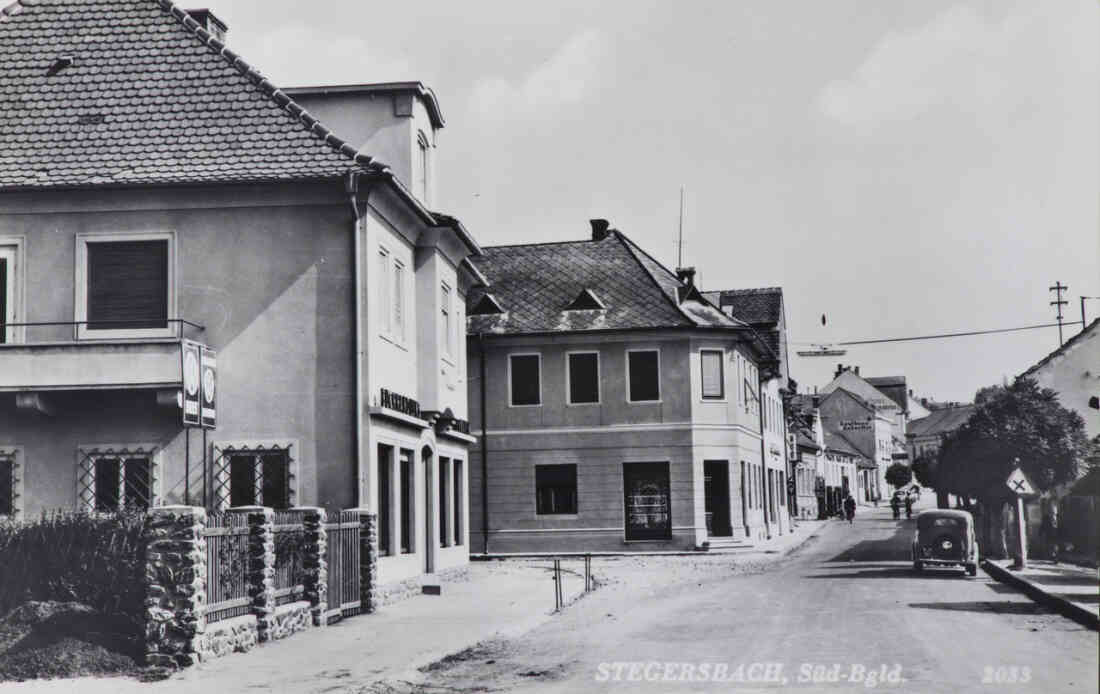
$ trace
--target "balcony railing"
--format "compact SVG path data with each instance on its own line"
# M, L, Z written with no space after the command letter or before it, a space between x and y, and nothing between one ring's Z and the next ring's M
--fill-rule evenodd
M186 319L175 318L156 321L116 320L70 321L0 322L0 346L94 341L137 340L145 339L170 340L192 337L205 331L205 326ZM163 334L152 335L142 334L157 331Z

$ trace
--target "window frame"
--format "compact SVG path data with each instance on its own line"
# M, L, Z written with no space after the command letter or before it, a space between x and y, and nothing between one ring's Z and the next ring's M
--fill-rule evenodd
M397 497L399 501L395 527L396 533L395 549L398 556L415 554L418 550L416 501L418 497L417 492L417 466L415 450L398 446L395 450Z
M441 280L439 288L441 323L441 328L443 335L440 352L444 360L453 364L455 347L453 335L454 331L454 291L447 282Z
M24 322L25 310L25 236L0 236L0 256L8 261L6 287L0 287L0 292L5 293L5 316L0 316L0 321L6 324ZM25 341L25 327L7 327L0 339L0 344L19 344Z
M0 519L6 518L13 521L19 521L23 519L24 479L24 447L19 445L0 445L0 460L8 461L12 464L11 514L0 514Z
M148 339L177 337L180 333L178 321L177 280L176 268L178 253L175 231L136 231L132 232L103 232L81 233L76 235L74 286L75 294L74 316L76 340ZM88 243L137 242L142 241L167 241L167 285L166 328L109 328L89 329L87 325L88 277Z
M548 517L565 518L574 518L579 515L579 465L575 463L537 463L532 466L534 489L534 518ZM572 510L539 512L539 501L541 489L538 478L538 470L540 468L558 468L571 467L573 471L573 479Z
M661 351L659 347L654 347L650 348L642 348L626 349L625 368L625 390L626 402L629 404L659 404L663 402L663 390L661 386L661 378L662 374L661 363ZM657 398L652 400L633 400L631 390L631 377L630 355L633 353L646 353L654 351L657 355Z
M599 350L574 350L565 352L565 388L566 404L569 406L590 406L602 404L601 359ZM596 400L587 402L573 402L571 389L572 377L571 359L572 355L587 355L593 353L596 357Z
M710 402L726 402L725 371L725 350L721 348L713 348L709 347L699 349L700 361L700 398L705 401ZM707 395L705 390L704 363L703 355L708 354L718 354L719 380L718 380L720 391L719 395Z
M379 244L377 254L379 278L379 293L378 300L380 307L378 313L380 322L378 326L380 334L389 337L391 333L391 326L394 309L392 305L391 292L392 288L390 266L392 262L393 254L383 245Z
M431 144L427 136L422 130L418 130L416 138L419 158L416 164L415 175L421 180L414 180L414 186L419 189L413 192L420 197L422 203L429 204L430 179L431 171Z
M96 467L94 462L100 459L120 458L119 498L119 511L123 508L125 496L124 458L135 458L142 454L149 459L149 492L148 509L163 505L163 447L158 444L146 442L142 443L134 443L112 443L78 444L76 448L76 505L78 510L90 513L110 513L114 511L100 511L96 509L95 488ZM84 466L86 460L92 462L89 467ZM90 497L84 494L90 490Z
M543 391L542 386L543 382L542 373L542 356L541 352L510 352L507 356L507 367L508 407L513 408L526 408L541 407L543 404ZM513 387L513 357L528 357L533 356L538 357L538 387L539 395L537 403L523 404L515 404L513 401L514 392Z
M288 486L288 508L294 508L301 496L302 447L298 438L281 438L277 439L249 439L217 440L210 443L214 462L213 483L215 491L214 505L219 511L231 508L230 483L228 465L218 465L221 456L253 452L270 452L274 449L286 450L288 458L288 474L290 478ZM223 488L225 494L224 501L219 494Z
M465 470L465 461L460 458L451 458L452 474L452 501L453 507L452 534L454 546L462 546L466 544L465 539L466 528L465 515L465 491L466 487Z

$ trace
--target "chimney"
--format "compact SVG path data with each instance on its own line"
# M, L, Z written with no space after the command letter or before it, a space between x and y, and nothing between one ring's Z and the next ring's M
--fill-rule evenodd
M214 15L210 9L206 8L187 10L186 11L194 20L214 38L224 43L226 34L228 30L227 25Z
M677 268L676 271L677 278L681 283L693 288L696 271L695 267L684 267L682 268Z
M591 235L592 241L603 241L610 233L609 228L610 226L608 220L604 219L591 219L590 222L592 233Z
M846 369L842 363L838 363L836 371L833 378L839 377L843 373L844 373Z
M820 398L818 395L814 395L811 397L812 409L815 410L819 409L820 403Z

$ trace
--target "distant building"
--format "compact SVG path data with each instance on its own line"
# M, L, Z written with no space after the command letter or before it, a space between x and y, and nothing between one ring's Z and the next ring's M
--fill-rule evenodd
M871 501L884 498L890 491L885 479L885 471L893 462L894 444L892 436L894 418L891 411L873 406L857 394L841 387L833 390L822 397L820 404L823 426L826 433L826 449L830 432L843 435L844 439L852 445L858 453L876 466L876 477Z
M788 435L793 470L792 474L795 488L797 518L812 519L824 517L827 500L826 489L825 438L819 406L819 396L802 394L791 396L791 408L801 413L801 421L796 421Z
M1058 349L1052 352L1019 376L1034 379L1040 387L1054 389L1063 407L1079 413L1084 420L1087 435L1090 439L1100 434L1100 410L1089 406L1089 399L1100 397L1100 319L1096 319L1081 331L1068 340Z
M590 240L492 247L474 261L490 286L471 293L467 301L471 431L481 439L471 456L471 534L475 550L494 552L620 550L640 543L681 549L789 532L785 462L781 443L776 457L766 449L768 437L782 435L781 417L762 396L779 376L779 358L755 330L719 311L694 287L693 270L670 271L604 220L593 220Z
M907 442L910 458L914 462L922 458L935 456L941 448L944 437L957 429L969 419L975 408L973 404L966 404L952 406L934 410L927 416L910 421L907 436Z

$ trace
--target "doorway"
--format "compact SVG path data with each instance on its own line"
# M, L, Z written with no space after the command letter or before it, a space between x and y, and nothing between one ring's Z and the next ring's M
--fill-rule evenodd
M704 487L706 522L708 535L716 537L732 537L730 511L729 474L729 466L727 461L704 461Z
M437 521L437 511L435 507L435 496L433 492L433 485L435 476L434 467L434 456L431 448L425 446L421 453L424 470L424 487L425 491L424 502L425 513L424 560L424 573L434 573L435 555L437 544L433 534Z
M624 463L624 486L625 534L626 540L660 540L671 539L671 521L669 467L668 462L662 463Z

